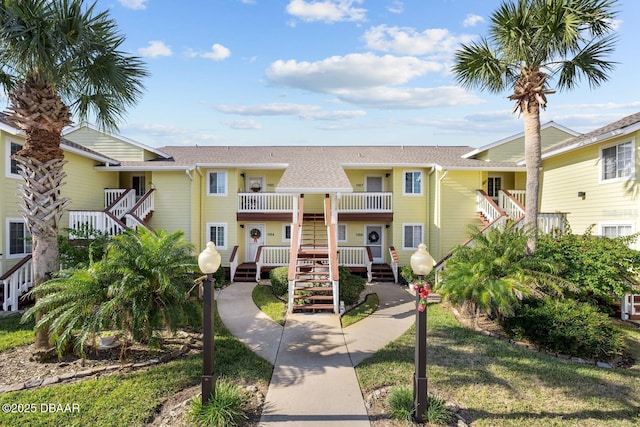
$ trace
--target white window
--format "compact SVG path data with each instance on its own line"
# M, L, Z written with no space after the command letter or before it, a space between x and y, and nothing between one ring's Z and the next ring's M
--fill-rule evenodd
M24 256L32 252L31 237L23 219L15 219L9 218L7 221L7 227L8 231L7 236L7 245L9 257L13 257Z
M628 142L601 149L601 165L602 163L601 176L603 181L630 177L633 173L634 163L634 154L633 143L630 141Z
M415 195L422 195L422 171L406 171L404 174L404 181L403 194L408 195L408 194Z
M612 238L628 236L633 234L633 228L631 224L602 224L601 227L601 236L603 237Z
M291 240L291 225L289 224L283 224L282 230L282 234L283 238L282 237L283 242L290 242Z
M403 249L417 249L419 244L423 242L423 224L403 224Z
M22 145L17 143L13 141L8 141L7 147L6 162L6 173L7 177L20 178L18 166L18 162L10 157L17 152L22 149Z
M346 224L338 224L337 227L337 237L339 242L346 242L347 240L347 228Z
M227 249L227 223L208 223L207 226L207 239L215 244L217 249Z
M208 173L208 194L210 195L227 196L227 175L225 171L212 171Z

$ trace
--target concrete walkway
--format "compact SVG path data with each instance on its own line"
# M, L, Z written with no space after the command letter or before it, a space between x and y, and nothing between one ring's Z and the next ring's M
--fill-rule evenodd
M274 369L267 394L260 425L266 427L283 424L317 426L370 426L362 394L353 367L405 332L415 320L415 298L402 286L387 283L367 285L367 291L378 295L380 304L378 310L371 316L345 329L341 328L339 316L331 314L288 314L284 329L257 309L250 296L255 283L235 283L221 291L217 297L219 314L228 330L254 351L274 365Z

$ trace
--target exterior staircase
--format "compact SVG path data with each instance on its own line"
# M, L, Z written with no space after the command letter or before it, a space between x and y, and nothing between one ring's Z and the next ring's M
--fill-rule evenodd
M327 230L323 214L304 214L301 226L301 242L297 254L293 284L294 293L293 298L293 311L328 311L333 312L334 308L333 299L333 291L329 261L329 251Z
M371 274L373 282L395 282L396 280L394 273L390 265L385 263L379 264L373 264L371 268Z
M255 262L247 262L240 264L236 269L233 278L232 277L233 282L256 282L257 267Z

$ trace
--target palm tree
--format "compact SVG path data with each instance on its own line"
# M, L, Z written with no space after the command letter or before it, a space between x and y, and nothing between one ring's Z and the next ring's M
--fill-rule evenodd
M616 0L511 0L505 2L492 14L488 37L462 46L455 54L453 70L456 79L463 87L480 89L495 93L510 89L514 91L508 98L515 102L514 112L522 113L524 121L525 159L527 176L525 225L533 230L526 248L529 253L534 252L537 242L537 215L541 156L540 129L540 109L546 107L547 101L546 95L554 92L551 88L554 81L560 90L571 90L584 77L593 89L606 81L613 64L605 59L613 51L616 39L611 34L616 13L613 9Z
M87 7L82 0L4 0L0 8L0 84L8 92L10 105L10 120L26 134L25 146L14 156L21 168L20 174L24 179L21 190L23 201L23 214L33 240L34 285L38 286L51 277L52 273L59 269L57 237L60 217L69 200L60 196L64 162L60 142L63 128L71 123L72 113L83 119L90 116L104 129L115 129L126 107L134 105L142 94L142 80L148 73L140 60L119 50L124 39L106 12L95 13L95 2ZM36 348L43 349L49 345L45 329L36 334Z

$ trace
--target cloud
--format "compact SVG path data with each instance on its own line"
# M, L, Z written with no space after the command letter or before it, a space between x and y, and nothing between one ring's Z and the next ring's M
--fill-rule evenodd
M154 40L149 42L148 46L143 48L139 48L138 51L139 54L144 57L156 58L162 56L172 56L173 54L172 49L163 42L158 40Z
M388 52L405 55L435 55L448 58L460 43L470 42L475 36L467 35L454 36L448 29L427 29L421 32L409 27L390 27L386 25L380 25L371 28L365 32L364 38L367 48L379 51Z
M211 59L215 61L220 61L230 57L231 51L226 47L220 44L216 43L212 45L211 50L207 52L201 53L193 49L187 49L185 52L185 56L189 58L202 58Z
M392 109L405 109L445 107L480 104L483 100L459 87L451 86L444 86L433 88L403 88L381 87L364 90L344 90L338 91L334 94L341 100L350 103L373 108Z
M244 120L237 120L221 121L222 124L233 129L240 130L258 130L262 129L262 125L255 121L250 119Z
M320 106L305 104L283 103L271 103L267 104L247 105L219 105L215 108L222 113L252 116L294 116L304 120L338 121L355 119L366 115L366 112L359 110L345 110L323 111Z
M200 144L204 145L218 142L221 140L220 136L203 129L183 128L165 125L150 123L139 123L121 126L121 131L133 139L155 147L181 145L192 146L195 144Z
M380 56L370 53L352 54L344 56L335 56L316 62L311 62L291 60L286 61L278 60L271 64L266 71L266 77L273 85L294 87L315 92L332 93L340 89L369 88L387 85L396 85L404 83L416 77L422 76L430 72L439 72L444 70L444 65L434 62L424 61L414 57L398 57L390 55Z
M119 0L119 2L123 7L135 10L142 10L146 9L147 5L146 7L147 0Z
M404 5L402 1L396 0L394 0L388 7L387 5L387 10L392 13L399 14L403 13L404 11Z
M464 20L463 22L463 26L466 27L473 27L477 25L479 23L484 22L484 18L481 16L473 14L468 14Z
M354 7L354 4L361 4L364 0L329 0L317 1L295 0L291 0L286 8L287 13L305 22L309 22L320 21L330 23L344 21L365 21L367 9Z

